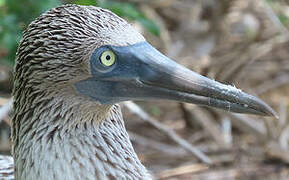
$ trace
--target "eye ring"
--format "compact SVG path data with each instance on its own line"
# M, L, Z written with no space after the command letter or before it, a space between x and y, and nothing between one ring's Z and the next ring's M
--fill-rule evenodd
M101 64L107 67L108 67L112 66L115 62L116 60L116 56L113 51L109 50L107 50L103 52L102 53L100 57L100 60Z

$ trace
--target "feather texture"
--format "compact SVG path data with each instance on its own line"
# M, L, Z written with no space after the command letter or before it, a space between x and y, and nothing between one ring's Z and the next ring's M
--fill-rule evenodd
M89 63L89 58L93 50L103 45L113 45L122 46L144 41L144 37L137 32L124 20L107 10L91 6L65 5L48 11L31 23L28 27L19 46L16 59L14 87L13 93L15 114L12 121L12 135L15 179L27 179L31 180L52 179L150 179L150 175L139 160L132 146L125 128L119 105L101 105L97 102L76 92L73 83L90 76ZM0 176L4 175L2 170L6 169L10 176L13 171L11 158L7 158L11 161L7 166L0 166Z

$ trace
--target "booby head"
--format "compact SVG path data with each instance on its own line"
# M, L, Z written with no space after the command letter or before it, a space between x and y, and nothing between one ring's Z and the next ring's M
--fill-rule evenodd
M76 95L87 97L100 104L107 105L129 100L138 100L165 99L208 106L224 109L232 112L276 116L274 111L263 101L232 86L220 83L200 75L186 68L167 57L150 45L140 33L124 20L107 10L91 6L66 5L54 9L47 12L30 24L18 51L18 63L16 67L16 75L30 76L33 71L33 82L39 80L38 87L52 89L57 87L57 91L64 91L67 87L71 87Z

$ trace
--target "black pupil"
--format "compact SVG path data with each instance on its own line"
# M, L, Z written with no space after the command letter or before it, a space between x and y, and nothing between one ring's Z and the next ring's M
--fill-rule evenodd
M111 59L110 55L107 55L106 58L106 60L110 60Z

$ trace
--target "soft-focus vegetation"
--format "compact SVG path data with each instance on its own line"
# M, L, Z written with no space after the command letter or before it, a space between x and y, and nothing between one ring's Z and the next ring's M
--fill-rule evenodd
M282 24L286 26L289 24L288 13L289 12L284 12L284 8L278 1L272 0L266 0L266 1L271 8L272 6L272 8L276 14Z
M21 1L21 3L17 0L0 0L0 55L1 63L5 62L11 64L13 64L14 59L17 46L22 36L22 32L33 19L43 12L48 9L56 6L61 3L57 0L44 1L26 0Z
M78 0L70 2L81 5L93 5L108 9L109 9L118 15L126 18L129 20L136 21L140 23L144 26L147 30L155 35L159 35L160 31L158 27L153 21L149 19L131 3L125 2L120 2L108 0L103 1L93 0Z
M62 1L58 0L41 1L31 0L21 0L21 4L18 0L0 0L0 63L3 64L13 65L14 59L18 44L22 36L22 32L26 29L27 26L31 21L42 13L49 9L57 6L64 3L70 3L84 5L93 5L103 7L111 10L120 16L133 21L137 21L144 26L147 30L155 35L159 35L159 29L154 22L150 20L131 3L111 1L105 0L106 1L90 0Z

